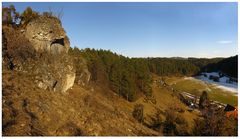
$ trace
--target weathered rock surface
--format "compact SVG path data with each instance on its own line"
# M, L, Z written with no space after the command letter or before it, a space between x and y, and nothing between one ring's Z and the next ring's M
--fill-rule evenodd
M76 71L76 76L75 83L77 83L79 85L84 86L88 85L89 82L91 77L91 73L88 70L87 63L84 58L77 56L78 57L74 57L74 62L76 66L77 70Z
M61 92L65 92L73 86L76 74L75 67L72 58L68 54L68 50L70 46L69 40L64 30L61 25L60 21L54 17L49 17L41 16L28 23L25 30L21 29L21 30L14 29L11 27L3 27L3 35L5 40L3 45L5 46L3 51L6 63L12 70L16 70L32 74L33 81L37 87L47 90L46 89L53 91ZM13 35L15 39L12 38Z
M27 39L31 42L36 51L41 52L48 52L52 54L56 54L67 53L70 46L70 43L68 37L67 37L65 32L61 25L61 23L58 19L53 17L51 18L42 16L32 21L26 26L26 30L25 34Z
M36 62L34 67L31 69L32 75L36 75L34 76L34 80L38 87L46 90L47 89L51 91L64 92L65 92L70 88L73 86L75 78L75 68L72 61L71 57L70 57L66 54L58 55L54 55L44 54L41 59L41 61ZM47 57L49 59L44 59Z

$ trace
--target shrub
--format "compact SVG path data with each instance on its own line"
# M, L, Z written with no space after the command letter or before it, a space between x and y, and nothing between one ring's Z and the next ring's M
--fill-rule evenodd
M134 106L134 109L132 113L133 117L141 123L143 122L144 118L143 112L144 108L145 107L141 104L138 104Z
M177 124L183 125L183 124L187 123L185 119L184 119L182 115L178 115L175 120Z
M188 132L189 127L187 122L185 118L181 115L179 114L175 120L175 121L177 125L176 135L179 136L185 136L189 135L189 130Z
M231 119L232 118L227 118L224 112L222 111L217 111L219 112L213 111L210 107L206 107L208 108L205 108L206 112L205 116L203 118L199 118L194 121L195 125L193 129L193 135L198 136L237 136L237 120Z
M32 59L36 58L36 54L34 49L27 39L25 37L18 29L14 29L13 27L3 27L3 51L2 49L3 57L3 61L5 61L10 69L12 70L15 68L20 68L24 62L25 63L27 59ZM12 39L13 38L15 39Z
M39 17L39 13L36 12L31 9L31 7L27 7L21 15L21 25L24 27L32 20L38 17Z
M18 24L18 22L20 17L18 12L16 12L16 10L14 6L15 5L11 5L8 7L3 7L2 10L2 21L3 25L7 25L12 24L12 25L17 24Z
M163 124L163 131L164 135L175 135L176 133L176 126L175 121L176 117L176 113L174 113L174 111L170 109L171 110L167 110L165 116L166 116L166 120Z
M199 106L200 110L201 109L205 108L207 104L206 104L208 100L208 95L206 91L203 91L201 97L200 95Z
M157 131L160 130L162 124L162 120L160 116L161 112L160 109L157 109L157 111L153 117L150 117L152 121L152 122L148 127L152 129Z
M172 121L170 121L166 120L163 125L164 126L163 131L164 135L167 135L170 136L168 135L172 136L176 134L176 124Z

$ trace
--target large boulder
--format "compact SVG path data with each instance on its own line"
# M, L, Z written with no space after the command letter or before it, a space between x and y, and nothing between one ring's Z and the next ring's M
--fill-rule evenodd
M70 46L70 43L65 31L64 30L61 25L61 23L58 19L54 17L50 17L40 16L39 18L35 19L29 23L28 24L26 27L26 30L25 34L26 36L33 45L36 51L41 52L48 52L52 54L56 54L67 53Z

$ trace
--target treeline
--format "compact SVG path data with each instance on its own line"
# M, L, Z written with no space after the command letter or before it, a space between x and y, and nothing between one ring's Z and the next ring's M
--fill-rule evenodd
M217 63L225 58L210 58L212 59L206 58L188 58L188 61L192 63L196 66L199 67L200 71L202 72L206 71L207 73L207 71L211 72L210 70L212 69L209 69L205 68L209 65L216 63Z
M204 71L220 71L229 76L237 78L238 76L238 55L224 59L221 59L220 61L213 63L211 63L207 65L204 67L203 68Z
M230 76L238 78L238 55L231 57L223 60L217 63L217 69L219 69L223 72Z
M232 76L237 76L237 56L226 59L220 58L207 59L205 58L190 58L186 59L178 58L130 58L119 55L108 50L102 50L88 49L80 50L75 47L74 49L70 49L70 54L81 57L85 58L87 62L88 68L91 73L91 80L107 86L113 91L127 99L129 101L134 101L139 95L143 94L147 96L151 96L152 91L151 86L152 79L151 75L152 73L156 74L160 76L192 76L204 71L218 71L220 70Z
M184 75L189 76L197 74L200 70L200 67L195 64L191 61L187 59L155 58L130 58L119 55L108 50L101 50L103 49L97 50L88 48L83 50L79 50L79 49L75 47L68 52L72 55L82 57L87 61L88 69L91 74L91 80L102 85L108 86L111 90L118 94L118 95L123 97L129 101L133 101L139 96L143 94L146 96L151 96L152 92L151 86L152 80L152 76L151 78L152 73L162 76L171 76L169 75L178 76L182 76ZM77 70L81 70L78 67Z
M149 68L151 72L161 76L165 76L174 75L174 76L178 75L183 76L181 75L186 75L190 76L195 74L199 72L200 70L200 68L191 62L187 59L183 59L167 58L148 58L148 62Z
M91 73L91 80L100 84L108 86L111 90L118 94L118 95L123 97L129 101L134 101L137 97L139 95L143 94L147 96L151 96L152 91L150 86L152 81L151 75L146 61L139 59L131 59L117 54L110 51L89 49L80 50L77 48L73 48L75 49L70 49L69 53L72 55L79 55L80 57L84 57L87 62L88 69Z

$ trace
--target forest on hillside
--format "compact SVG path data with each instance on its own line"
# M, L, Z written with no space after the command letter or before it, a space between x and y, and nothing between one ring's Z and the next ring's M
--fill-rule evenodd
M31 21L40 17L50 17L59 20L60 24L59 16L51 12L38 13L29 7L24 10L23 13L18 13L13 6L3 8L5 20L3 20L3 40L2 44L3 62L3 100L3 135L21 135L41 136L58 135L77 136L94 135L98 136L115 135L132 135L144 136L148 135L179 136L183 136L192 135L196 136L223 135L237 135L237 120L232 117L228 119L224 111L215 110L216 106L210 103L211 99L206 91L199 90L202 94L199 99L198 107L201 113L195 115L187 99L182 98L174 89L158 82L166 77L170 77L195 76L202 72L207 72L220 71L229 76L234 77L238 77L237 68L238 55L227 58L182 58L178 57L172 58L131 58L115 53L110 50L99 49L99 50L89 48L83 49L75 47L66 51L70 60L61 60L59 65L54 60L57 60L64 55L58 55L53 59L48 54L36 53L29 41L24 37L22 32ZM65 80L56 80L47 75L63 70L63 67L71 67L74 71L73 86L66 92L61 92L55 91L56 85L61 82L68 82L69 78ZM46 89L35 86L39 85L34 79L35 74L28 72L36 70L24 70L32 66L38 70L47 71L47 68L55 70L51 73L47 72L36 74L37 80L50 81L55 81L50 84L53 89L46 87ZM85 84L83 74L89 73L86 78L91 77ZM19 69L21 62L26 64ZM76 83L79 81L84 82L84 85ZM60 72L60 77L66 74ZM151 119L150 122L146 120L147 117ZM48 78L39 78L46 75ZM63 61L68 64L62 65ZM153 108L155 111L148 111ZM44 83L40 82L40 86Z
M186 59L174 58L131 58L116 54L108 50L97 50L88 48L80 50L76 47L70 49L69 53L74 57L82 57L86 59L89 71L91 72L91 80L102 84L108 87L113 91L124 98L129 101L134 101L139 96L144 95L150 97L152 93L151 85L152 81L152 74L156 74L160 76L193 76L198 74L201 72L221 71L230 76L237 77L237 56L232 57L224 59L225 58L215 58L211 59L203 58L190 58Z
M193 76L201 72L205 72L220 71L227 75L237 78L238 76L237 71L237 63L238 57L237 55L229 58L214 58L210 59L204 58L186 58L188 59L180 58L131 58L120 55L112 52L108 50L97 50L88 48L81 50L76 47L70 49L69 53L75 57L83 57L87 62L88 68L91 74L91 81L98 82L108 87L119 95L122 96L129 101L134 101L138 96L142 94L146 96L151 96L152 91L150 86L152 82L151 73L156 74L160 76ZM3 17L7 18L3 20L3 25L11 26L17 29L23 28L32 20L39 17L41 15L48 17L60 18L62 13L44 12L41 14L31 9L31 7L27 7L21 14L17 12L14 6L10 5L9 7L3 7L3 13L8 13ZM75 65L78 65L79 61L75 61Z

